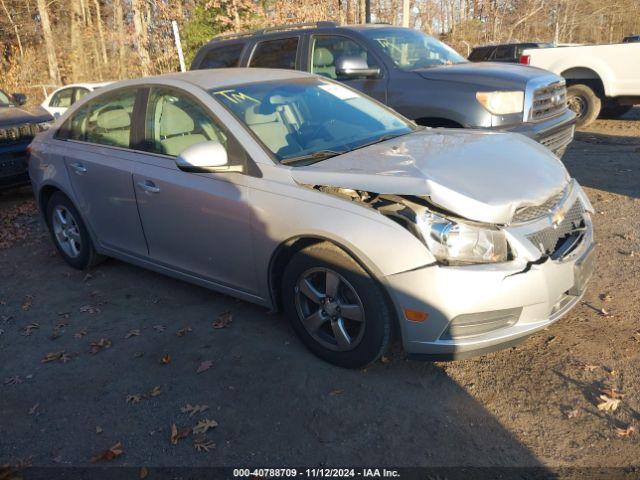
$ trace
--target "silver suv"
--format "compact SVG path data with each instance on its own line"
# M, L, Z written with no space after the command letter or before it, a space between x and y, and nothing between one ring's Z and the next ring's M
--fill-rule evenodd
M71 266L82 269L95 265L102 256L110 256L271 308L283 308L300 339L318 356L343 367L361 367L376 360L387 349L393 330L398 332L407 353L435 358L458 358L506 346L552 324L578 302L593 269L592 206L580 187L551 152L525 137L508 133L423 128L353 89L319 76L286 70L228 69L200 71L119 82L87 95L32 143L29 168L35 194L58 251Z

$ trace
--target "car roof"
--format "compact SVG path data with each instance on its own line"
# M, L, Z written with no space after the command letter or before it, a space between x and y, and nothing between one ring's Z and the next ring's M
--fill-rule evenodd
M80 87L89 89L93 89L102 87L113 83L113 81L107 81L105 82L93 82L75 83L64 85L56 89L56 91L68 88Z
M122 86L131 85L173 83L171 81L186 82L205 90L230 87L248 83L263 82L275 80L316 77L315 75L300 71L281 69L247 68L225 68L223 69L207 69L173 73L118 82L110 85L115 88Z

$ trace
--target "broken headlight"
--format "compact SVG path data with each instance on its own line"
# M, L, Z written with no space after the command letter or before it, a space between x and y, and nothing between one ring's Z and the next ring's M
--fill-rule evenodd
M503 231L485 226L479 226L455 221L431 212L427 212L417 217L417 225L426 245L438 261L449 264L468 264L504 262L508 260L509 250L505 235Z

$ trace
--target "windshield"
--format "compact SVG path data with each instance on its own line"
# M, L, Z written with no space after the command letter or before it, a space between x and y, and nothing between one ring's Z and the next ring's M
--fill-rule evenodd
M315 78L304 78L239 85L231 89L211 90L210 94L232 111L239 120L245 123L264 145L282 163L294 163L295 159L306 160L313 156L316 161L370 144L384 139L409 133L416 127L402 117L368 98L344 86Z
M464 58L447 45L419 31L410 29L363 29L362 34L378 43L384 51L392 60L397 67L408 70L468 62Z
M0 107L7 107L12 105L13 103L10 98L6 93L1 90L0 91Z

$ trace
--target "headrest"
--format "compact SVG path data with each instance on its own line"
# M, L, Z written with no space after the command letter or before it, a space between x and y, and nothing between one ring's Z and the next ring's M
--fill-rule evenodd
M274 107L271 111L271 113L262 113L261 105L255 105L245 110L245 123L248 125L255 125L273 122L275 122L278 120Z
M314 49L313 56L313 62L314 66L320 67L324 67L333 65L334 57L332 53L326 48L320 48Z
M165 137L187 133L194 131L194 121L183 109L171 103L165 102L163 106L163 110L160 122L159 129L160 135Z
M130 127L131 123L130 115L123 107L99 112L96 120L97 126L105 130L122 129Z

